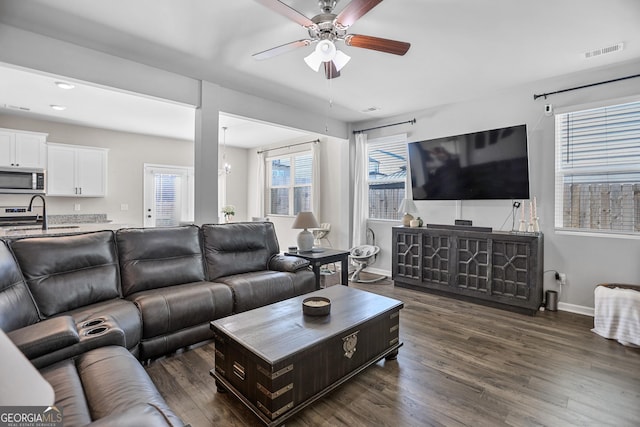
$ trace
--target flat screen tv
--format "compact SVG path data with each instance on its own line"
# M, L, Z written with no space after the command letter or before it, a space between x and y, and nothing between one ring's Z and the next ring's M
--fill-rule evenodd
M529 180L526 124L428 140L408 144L409 163L414 200L467 200L490 199L529 199Z

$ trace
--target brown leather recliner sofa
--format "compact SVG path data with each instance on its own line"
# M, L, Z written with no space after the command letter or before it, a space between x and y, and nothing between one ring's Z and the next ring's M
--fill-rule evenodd
M79 425L109 419L115 411L148 419L150 425L180 425L180 421L165 404L137 359L148 360L212 338L209 321L315 290L314 276L304 259L279 255L279 248L273 224L266 222L145 229L125 229L66 235L22 238L0 242L0 326L53 386L56 392L56 404L63 407L64 414L71 413ZM116 390L128 404L123 408L103 400L103 390ZM124 372L121 386L113 379L121 377L113 371ZM135 378L141 389L137 390L128 379Z

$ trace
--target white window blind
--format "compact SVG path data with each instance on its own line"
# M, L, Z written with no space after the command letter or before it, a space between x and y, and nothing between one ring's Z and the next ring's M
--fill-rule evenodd
M633 234L640 233L640 101L560 114L556 115L556 184L555 225L557 229L596 232Z
M155 196L155 204L156 226L161 227L178 225L181 217L181 210L180 189L182 185L180 175L168 174L157 174L154 176L156 189Z
M268 192L267 214L274 215L295 215L301 211L311 211L312 197L312 155L311 150L290 155L267 158Z
M392 137L369 141L367 146L368 186L369 212L368 217L374 219L382 219L399 220L403 216L398 211L399 206L405 195L405 185L407 177L407 152L406 133Z

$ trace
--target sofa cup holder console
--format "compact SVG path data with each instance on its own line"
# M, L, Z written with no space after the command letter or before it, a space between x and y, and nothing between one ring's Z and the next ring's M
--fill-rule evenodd
M106 319L102 318L96 318L84 322L81 324L81 328L89 328L94 327L100 325L104 323Z
M99 326L86 330L83 335L93 336L102 334L108 331L110 328L106 326Z

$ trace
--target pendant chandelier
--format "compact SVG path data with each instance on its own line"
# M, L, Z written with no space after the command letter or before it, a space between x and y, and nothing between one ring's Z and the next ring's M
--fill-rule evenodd
M223 154L222 158L223 164L223 169L224 173L228 175L229 174L231 173L231 165L227 162L226 153L226 135L227 127L222 127L223 131Z

